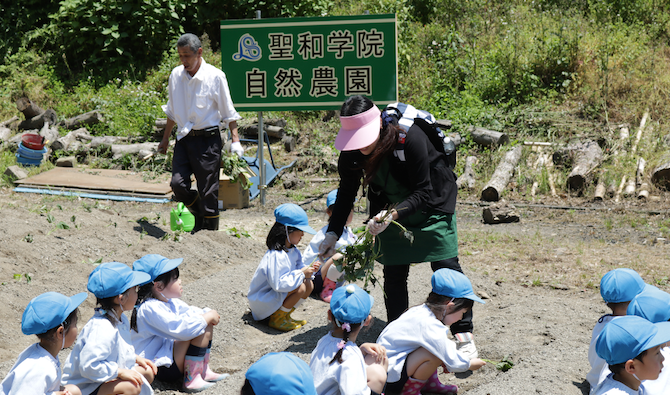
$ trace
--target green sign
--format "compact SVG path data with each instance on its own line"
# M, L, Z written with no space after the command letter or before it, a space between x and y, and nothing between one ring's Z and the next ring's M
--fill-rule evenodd
M226 74L235 108L240 111L306 110L339 109L345 98L354 95L366 95L380 106L397 101L397 72L396 19L394 14L334 17L288 18L221 21L221 39L222 69Z

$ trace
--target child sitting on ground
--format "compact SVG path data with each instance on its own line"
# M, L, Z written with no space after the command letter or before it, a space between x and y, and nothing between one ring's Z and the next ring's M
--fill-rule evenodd
M438 394L455 394L459 389L454 385L444 385L439 381L437 370L438 366L445 366L449 372L461 372L478 369L485 365L484 361L477 358L469 359L457 350L455 342L448 338L448 327L462 318L464 313L471 309L475 301L483 304L485 302L475 295L470 282L464 274L451 269L443 268L434 272L431 279L432 291L424 304L410 308L397 319L386 326L376 342L386 348L389 364L386 392L402 393L404 395L418 395L421 391Z
M263 356L248 369L245 376L245 382L240 392L241 395L264 395L268 394L277 395L316 395L312 374L307 364L299 358L288 352L280 352L276 353L270 353Z
M315 275L313 293L319 295L322 300L329 303L333 290L344 283L340 279L341 274L336 268L334 261L342 257L342 253L337 253L323 263ZM310 243L303 253L303 264L307 266L318 259L319 247L324 238L328 228L327 224L311 239ZM335 250L342 250L347 246L355 243L356 237L348 226L351 222L353 218L353 208L346 221L342 235L335 245ZM336 200L338 189L331 191L327 196L326 205L326 212L329 218L333 215L333 206Z
M642 381L657 379L663 366L663 356L660 350L663 344L670 341L670 322L663 322L654 324L643 318L636 316L624 316L611 321L604 327L596 342L596 351L599 357L604 359L607 363L611 372L606 378L594 391L594 395L647 394Z
M248 298L253 318L258 321L269 317L269 327L283 331L288 331L296 329L306 324L306 320L293 320L290 314L308 298L313 289L312 275L320 268L320 263L316 262L308 266L303 265L301 254L296 246L300 241L305 232L312 234L317 233L308 225L308 218L304 210L295 204L286 203L277 207L274 212L276 220L267 237L266 242L268 250L263 257L251 281L248 293Z
M117 262L109 262L98 265L89 276L87 289L96 296L98 307L90 320L86 323L66 361L63 371L63 383L76 385L80 388L82 395L110 395L114 394L135 395L148 395L154 393L150 385L156 373L156 366L149 360L136 355L130 339L129 323L123 312L132 310L137 300L137 287L150 281L150 276L145 273L132 271L127 265Z
M670 320L670 294L655 287L647 287L628 304L627 314L642 317L653 323L666 322ZM659 376L656 380L649 380L643 381L645 391L645 395L662 395L667 394L670 388L670 366L665 364ZM660 350L666 361L670 358L670 347L664 346Z
M61 371L58 356L61 349L71 347L77 337L78 306L86 299L87 293L83 292L68 298L60 293L52 292L47 292L36 297L29 302L22 316L21 329L25 335L37 335L39 342L30 346L21 353L16 362L0 385L0 394L7 395L23 395L42 394L65 395L80 395L81 391L74 385L61 386Z
M590 383L590 393L592 394L596 387L608 376L610 372L604 360L597 355L595 348L596 341L599 335L607 323L620 316L625 316L628 305L632 299L646 288L652 286L647 285L637 272L631 269L623 268L619 268L610 271L603 276L600 283L600 292L603 299L612 312L601 317L594 327L588 353L588 358L591 368L585 379Z
M209 368L210 355L213 327L219 323L220 317L216 310L198 308L187 304L180 299L183 293L178 266L183 262L183 258L171 259L155 254L146 255L133 263L133 270L149 274L152 281L140 287L138 301L131 316L131 339L136 351L140 355L153 361L158 368L157 379L168 382L178 382L189 392L201 391L210 387L216 382L225 378L229 374L217 374Z

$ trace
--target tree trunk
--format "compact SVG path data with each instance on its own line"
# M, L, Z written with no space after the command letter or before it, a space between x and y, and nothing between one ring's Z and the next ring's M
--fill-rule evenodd
M501 202L493 204L491 206L484 208L483 213L483 219L486 224L492 224L520 222L520 217L516 210L515 206L504 201Z
M43 127L47 122L51 125L55 125L57 121L57 116L54 110L48 109L41 114L25 120L18 124L18 128L21 130L26 130L39 129Z
M54 150L62 150L67 151L72 144L76 141L89 141L93 138L88 132L86 128L81 128L76 130L68 132L69 133L65 136L59 138L50 146Z
M284 131L283 127L271 125L266 125L264 122L264 129L267 135L271 137L280 139L284 137ZM251 136L256 139L258 138L258 124L251 124L253 125L248 125L242 128L242 133L246 136Z
M0 143L3 143L9 139L12 133L11 129L1 126L0 127Z
M603 152L599 145L595 141L590 141L585 144L583 148L576 153L575 164L567 180L568 188L574 190L581 191L584 187L591 172L603 162Z
M497 146L507 144L509 141L509 137L505 134L500 132L494 131L479 127L474 126L470 126L469 131L473 140L477 143L483 146Z
M77 116L66 120L62 123L65 128L70 130L75 129L82 127L86 125L91 125L105 122L104 118L100 112L95 110Z
M14 124L15 123L20 120L17 116L13 116L13 117L7 120L0 123L0 127L5 127L11 129L10 125Z
M44 142L45 146L49 146L59 138L59 133L57 127L50 127L49 123L45 123L40 132L39 133L43 138L44 136Z
M670 190L670 154L666 154L661 160L660 164L652 171L651 180L652 184L661 189Z
M500 199L500 195L509 182L520 159L522 152L522 146L515 146L512 150L508 151L503 159L497 167L492 177L481 193L481 199L485 201L497 201Z
M116 136L96 136L91 139L91 148L97 148L100 146L111 146L119 142L125 141L127 138Z
M110 147L113 154L113 158L117 159L125 155L130 154L136 155L140 158L144 158L149 155L156 151L159 143L151 142L151 143L125 144L114 144Z
M474 188L476 182L474 169L473 168L478 161L477 157L473 156L467 156L464 171L462 175L458 178L456 183L458 189L467 188L465 189L470 189Z
M45 112L45 111L36 104L26 97L22 97L17 100L16 105L18 110L24 114L26 120L33 118Z

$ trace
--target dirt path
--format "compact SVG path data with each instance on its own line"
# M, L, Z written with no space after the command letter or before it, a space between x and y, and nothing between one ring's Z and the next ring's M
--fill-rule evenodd
M202 231L194 235L184 234L178 242L169 228L169 205L102 201L62 198L0 191L0 209L3 225L0 234L0 289L4 298L0 308L0 377L4 377L20 351L36 340L20 333L21 314L30 298L47 291L56 291L69 295L85 290L87 277L96 262L115 260L129 264L146 253L186 258L180 269L187 303L219 310L222 322L216 327L212 363L215 370L229 372L233 376L202 394L238 394L248 366L268 351L292 351L307 361L318 339L328 331L327 305L312 298L293 315L309 320L307 326L291 333L280 333L252 321L245 296L252 275L265 250L264 239L274 220L271 212L277 204L294 200L283 191L272 188L264 208L255 199L249 209L222 211L221 232ZM592 326L606 310L595 287L603 273L614 267L634 267L647 280L666 289L668 245L662 240L664 218L647 215L645 224L631 225L642 216L625 212L573 212L533 208L521 209L522 222L510 225L488 226L481 224L481 207L459 203L458 212L461 262L477 291L488 294L487 305L475 307L475 337L481 356L495 361L509 355L516 365L504 374L489 365L470 375L441 375L442 379L459 385L462 394L581 394L589 392L582 382L589 368L586 356ZM410 304L420 304L429 292L430 266L416 265L410 270ZM324 209L325 196L321 191L302 199L314 229L326 224ZM386 322L381 289L373 289L375 324L360 336L360 341L374 341ZM95 301L91 295L81 309L81 323L90 318ZM156 394L175 394L179 391L159 386ZM69 226L69 230L58 228L59 221ZM355 221L361 222L364 214L357 213ZM326 193L333 186L323 185Z

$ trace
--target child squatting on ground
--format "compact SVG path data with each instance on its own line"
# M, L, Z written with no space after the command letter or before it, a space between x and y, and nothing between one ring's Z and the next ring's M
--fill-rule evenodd
M595 389L594 394L599 395L648 394L642 381L657 379L663 367L664 358L660 350L663 345L670 340L670 322L663 322L654 324L643 318L636 316L624 316L612 321L606 325L596 341L596 353L606 361L612 373Z
M252 278L248 293L248 298L253 318L258 321L263 320L269 317L269 327L283 331L288 331L296 329L306 324L306 320L295 320L289 315L307 299L313 290L312 277L321 265L318 261L310 265L304 266L300 252L295 245L299 243L305 231L311 234L317 233L308 225L308 218L304 210L295 204L286 203L277 207L274 212L276 222L270 230L266 240L266 244L268 248Z
M603 299L612 312L601 317L594 327L588 353L588 358L591 369L586 376L586 380L590 383L590 392L592 395L595 389L610 373L606 361L597 355L595 347L596 341L606 324L616 318L626 315L627 308L631 300L645 289L654 287L645 283L638 273L631 269L624 268L620 268L607 272L600 281L600 292Z
M450 372L463 372L469 370L476 370L484 366L485 362L477 358L469 359L456 349L456 345L448 336L448 331L444 328L461 319L464 313L472 308L475 301L483 304L485 302L475 295L470 282L464 274L451 269L443 268L434 272L431 279L432 291L424 304L410 308L397 319L387 325L378 338L377 343L386 348L389 364L386 392L401 393L405 395L418 395L421 391L429 393L444 394L456 393L458 389L456 385L444 385L439 381L437 369L440 365Z
M240 392L241 395L264 395L268 394L277 395L316 395L313 377L308 365L301 359L288 352L279 352L275 353L269 353L263 356L248 369L245 376L245 382Z
M219 323L220 316L215 310L198 308L187 304L180 299L183 293L178 266L183 262L183 258L171 259L155 254L145 256L134 262L133 270L146 273L151 277L151 282L140 286L138 301L131 318L131 338L137 354L153 361L158 368L157 379L167 382L177 382L190 392L201 391L210 387L216 382L226 378L229 374L217 374L209 368L210 353L212 341L213 327Z
M344 283L340 278L342 273L337 270L334 261L342 257L342 253L335 253L333 256L326 260L315 274L313 294L318 294L323 301L329 303L333 290ZM310 243L303 253L303 264L307 266L318 259L319 249L321 243L324 239L329 225L325 225L311 240ZM335 245L335 250L340 251L350 245L354 244L357 238L349 227L353 217L353 208L347 219L341 236L337 241ZM338 189L332 191L327 195L326 208L326 212L330 220L336 200Z
M96 296L98 307L94 314L81 331L73 348L66 361L63 371L63 383L75 385L80 388L82 395L110 395L114 394L135 395L148 395L154 393L150 385L156 373L156 366L149 360L136 355L132 345L128 320L122 312L132 310L137 300L137 287L151 280L147 273L132 271L127 265L117 262L108 262L97 266L89 276L87 289Z
M68 298L60 293L52 292L47 292L36 297L30 301L23 313L21 325L22 332L26 335L37 335L39 342L28 347L22 352L0 386L0 395L23 395L42 394L65 395L80 395L81 391L74 385L61 386L61 371L58 354L61 349L71 347L77 337L78 306L88 297L86 292L80 293Z
M333 324L332 330L320 339L311 356L310 365L314 378L316 388L318 395L378 395L382 393L387 377L388 361L385 348L374 343L365 343L358 347L355 342L358 335L363 326L369 325L372 319L370 313L374 300L368 293L356 285L352 284L345 287L338 288L333 292L328 313L328 318Z

